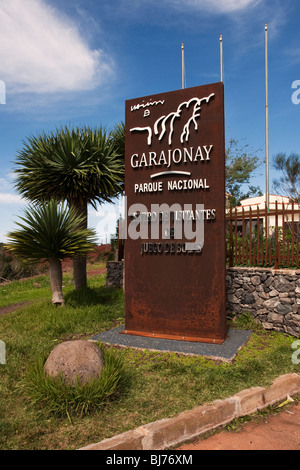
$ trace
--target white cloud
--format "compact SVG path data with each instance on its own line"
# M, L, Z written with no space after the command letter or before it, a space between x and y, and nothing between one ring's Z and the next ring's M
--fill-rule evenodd
M26 204L25 200L21 198L21 196L9 193L0 193L0 204L6 204L4 205L11 204L16 204L21 205Z
M256 5L260 4L263 0L183 0L166 0L167 2L172 4L177 7L185 8L188 7L192 8L196 10L204 10L208 11L212 13L232 13L237 12Z
M51 7L43 0L0 0L0 41L1 45L0 52L0 78L6 82L6 87L15 92L54 93L72 91L89 90L111 76L113 69L112 61L106 57L102 50L92 50L81 36L76 25L58 11Z
M0 187L2 191L6 191L10 189L11 187L10 181L9 180L4 178L0 178Z

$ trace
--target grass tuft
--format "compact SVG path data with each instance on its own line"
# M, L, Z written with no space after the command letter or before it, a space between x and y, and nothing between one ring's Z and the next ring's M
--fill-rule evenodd
M122 392L122 387L126 382L127 377L122 355L117 353L111 348L107 349L99 344L104 359L105 365L99 377L87 383L80 383L79 378L74 385L69 385L61 375L55 378L45 375L44 366L46 358L38 358L34 365L31 366L20 387L20 388L26 395L31 404L43 410L46 415L54 415L60 417L71 417L75 415L82 417L100 409L108 405L111 400L116 398Z

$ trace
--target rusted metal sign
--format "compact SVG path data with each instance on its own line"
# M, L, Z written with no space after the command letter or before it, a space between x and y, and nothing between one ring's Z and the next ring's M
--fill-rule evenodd
M225 155L224 132L224 90L221 82L126 101L126 148L125 152L126 164L125 187L127 205L126 210L127 218L125 252L125 333L182 340L221 343L226 339L225 242Z

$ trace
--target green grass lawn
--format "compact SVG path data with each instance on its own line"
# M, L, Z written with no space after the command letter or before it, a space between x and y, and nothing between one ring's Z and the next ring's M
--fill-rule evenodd
M230 323L232 327L252 329L253 333L249 341L239 352L233 364L223 363L198 357L130 349L115 350L122 355L128 378L119 396L107 405L86 416L57 417L33 404L22 386L32 365L40 358L46 357L59 342L79 338L87 338L124 322L124 294L120 289L105 288L105 275L89 277L89 287L79 292L74 292L71 277L65 274L64 282L65 307L54 307L51 303L51 294L48 276L39 277L0 286L0 307L27 301L31 302L15 311L0 316L0 339L6 343L6 365L0 365L0 450L15 450L75 449L162 418L167 418L205 403L224 398L252 386L267 386L278 376L285 373L300 371L300 366L294 365L291 359L293 351L291 345L296 339L283 334L265 331L246 316Z

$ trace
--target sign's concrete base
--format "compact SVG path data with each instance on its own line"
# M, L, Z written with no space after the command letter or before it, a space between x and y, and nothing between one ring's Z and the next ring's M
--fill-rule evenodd
M100 341L103 343L122 347L151 350L165 352L171 352L188 355L197 355L216 360L229 362L233 361L240 348L247 342L250 337L252 332L248 330L229 329L227 339L221 344L213 344L207 343L182 341L133 335L123 334L125 327L123 325L118 327L96 335L89 340Z

